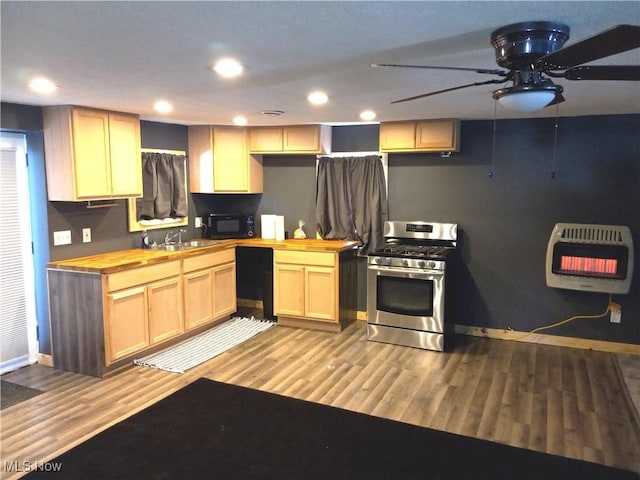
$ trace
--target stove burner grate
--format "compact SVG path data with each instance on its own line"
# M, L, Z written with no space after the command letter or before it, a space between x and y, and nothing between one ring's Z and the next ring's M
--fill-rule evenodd
M415 245L393 244L384 247L373 254L382 256L387 255L410 257L425 257L436 258L445 257L452 249L449 247L426 245Z

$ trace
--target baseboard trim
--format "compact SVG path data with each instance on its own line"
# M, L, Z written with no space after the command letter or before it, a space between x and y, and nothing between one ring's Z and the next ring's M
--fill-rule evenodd
M473 336L512 341L517 341L555 346L586 349L616 353L623 353L640 355L640 345L579 338L539 334L531 334L523 338L519 338L528 333L526 332L461 325L455 324L455 333Z
M303 328L314 330L337 333L341 331L341 325L336 323L326 321L308 320L299 318L282 316L278 316L278 321L277 319L278 326L286 327Z
M54 364L52 356L47 354L38 353L37 358L37 363L48 367L54 367Z
M253 308L262 309L263 307L263 301L261 300L247 299L239 299L241 298L237 299L237 306L240 307Z
M595 350L616 353L622 353L640 355L640 345L569 337L540 334L530 334L523 338L528 332L470 326L455 324L454 329L455 333L465 335L503 340L542 344L555 346ZM367 311L357 311L357 320L367 321Z

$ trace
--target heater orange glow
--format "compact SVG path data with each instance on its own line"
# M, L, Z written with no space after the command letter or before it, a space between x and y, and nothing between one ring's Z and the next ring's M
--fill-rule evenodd
M617 272L618 260L609 258L597 258L573 256L561 256L561 271L595 274L615 275Z

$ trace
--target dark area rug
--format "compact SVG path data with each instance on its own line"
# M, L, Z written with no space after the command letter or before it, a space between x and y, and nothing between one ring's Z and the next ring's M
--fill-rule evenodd
M36 396L44 392L43 391L27 387L3 380L0 380L0 409L4 409Z
M510 479L562 480L581 479L639 479L635 473L410 425L309 402L203 379L199 380L79 445L50 462L60 462L60 473L32 472L28 479L55 476L66 479L298 479Z

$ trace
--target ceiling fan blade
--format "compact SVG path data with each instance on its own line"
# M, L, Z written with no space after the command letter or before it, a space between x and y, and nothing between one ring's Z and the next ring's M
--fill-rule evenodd
M507 80L501 80L495 79L482 82L477 82L469 84L453 87L428 93L397 100L390 102L393 104L405 102L422 98L439 94L457 90L479 85L494 84L503 83Z
M460 67L438 66L415 65L401 64L371 64L371 67L387 67L406 68L429 69L449 70L464 71L469 71L477 73L486 74L490 74L502 76L506 76L509 72L503 70L495 69L484 69L480 68Z
M618 26L559 50L539 58L535 62L535 66L542 66L548 69L561 69L573 67L591 61L606 57L640 47L640 26L630 25L618 25Z
M640 81L640 66L579 66L568 69L564 73L564 78L571 80L610 80L633 81Z

